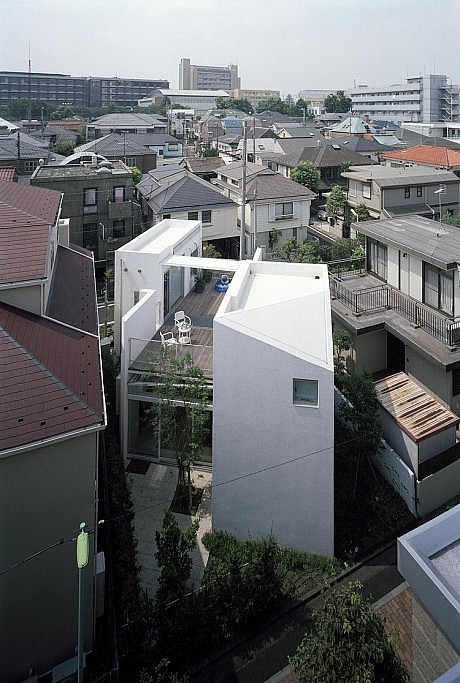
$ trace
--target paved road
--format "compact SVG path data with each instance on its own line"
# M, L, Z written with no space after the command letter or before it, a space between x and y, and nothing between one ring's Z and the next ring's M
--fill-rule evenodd
M311 623L311 613L322 605L322 596L318 595L307 603L287 614L208 666L191 677L191 683L262 683L282 669L288 664L288 656L293 654ZM351 571L338 582L338 586L358 578L362 582L364 594L375 602L405 581L396 569L396 544L392 544L387 550L372 557L364 564Z

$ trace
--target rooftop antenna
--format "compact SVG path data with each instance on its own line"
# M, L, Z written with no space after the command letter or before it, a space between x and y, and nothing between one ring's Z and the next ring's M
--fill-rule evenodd
M28 131L30 134L31 122L31 112L32 108L31 97L31 57L30 40L28 46L29 50L28 67Z

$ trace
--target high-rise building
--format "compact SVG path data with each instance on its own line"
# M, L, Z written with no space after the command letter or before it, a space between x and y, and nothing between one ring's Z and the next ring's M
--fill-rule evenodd
M445 75L428 75L408 78L405 83L378 87L360 85L350 90L349 95L352 100L352 109L354 114L362 117L366 115L373 119L381 119L390 121L400 124L404 122L459 122L459 86L452 84L450 79Z
M138 100L149 95L154 88L169 88L169 81L160 79L156 80L90 77L74 77L66 74L46 73L37 73L0 71L0 106L8 106L13 100L22 99L40 99L58 105L83 106L99 107L112 105L117 106L137 106Z
M240 77L238 75L238 65L231 64L227 67L203 65L196 65L190 64L190 59L182 57L179 68L179 90L229 90L237 89L241 87Z

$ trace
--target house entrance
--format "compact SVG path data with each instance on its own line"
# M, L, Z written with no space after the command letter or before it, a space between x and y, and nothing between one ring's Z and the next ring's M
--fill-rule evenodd
M405 371L405 346L403 342L387 331L387 370L393 374L398 372Z

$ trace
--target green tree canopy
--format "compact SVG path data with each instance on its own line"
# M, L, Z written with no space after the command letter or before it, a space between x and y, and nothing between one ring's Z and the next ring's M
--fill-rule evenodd
M305 636L294 657L290 660L296 671L299 680L303 683L340 683L344 682L351 683L403 683L408 680L408 673L394 651L394 638L387 636L381 618L374 612L371 603L362 596L362 585L357 581L327 595L322 609L314 614L315 630Z
M365 203L361 203L356 206L355 211L355 221L358 222L363 222L371 219L371 216L368 208Z
M442 221L447 224L456 227L460 227L460 215L455 216L451 214L446 214L442 217Z
M216 97L216 109L233 109L242 111L250 114L253 112L254 108L250 101L246 98L234 98Z
M340 90L335 93L327 96L324 101L324 105L327 112L332 113L340 112L341 113L349 112L351 110L352 102L351 98L346 96L343 90Z
M272 256L274 260L285 261L293 263L321 263L320 247L317 242L311 240L299 243L293 236L285 241L280 248L274 250Z
M345 195L343 190L339 185L335 185L332 189L327 200L326 209L327 215L336 218L339 216L343 216L345 207L346 201Z
M293 168L290 174L290 179L298 183L307 187L314 192L317 192L320 180L320 171L311 162L301 161Z
M135 167L130 167L130 170L133 176L133 182L135 185L139 183L140 182L142 177L142 173L138 167L134 166Z

